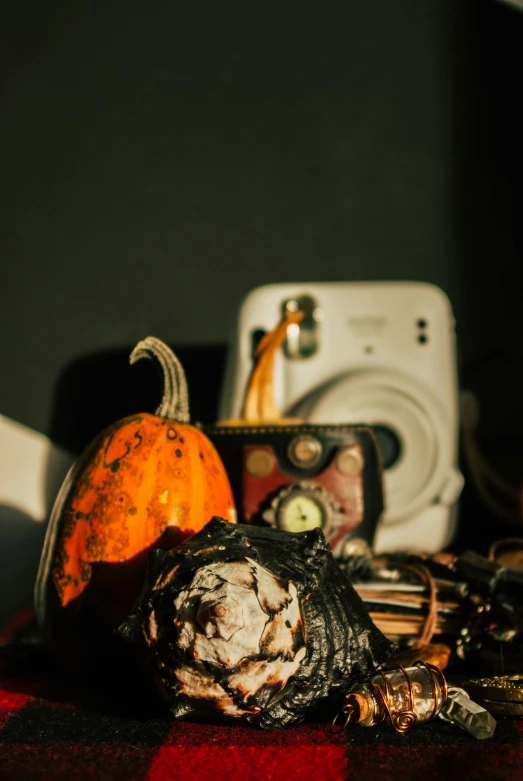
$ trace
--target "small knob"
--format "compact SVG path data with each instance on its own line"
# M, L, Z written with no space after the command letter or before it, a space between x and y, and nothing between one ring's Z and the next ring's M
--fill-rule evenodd
M356 476L362 472L364 465L364 461L363 456L359 448L353 446L353 447L342 448L336 459L336 467L339 473L345 476Z
M266 450L257 449L250 452L247 457L245 463L245 467L247 471L251 476L261 478L268 476L273 470L275 462L274 456Z
M317 464L321 456L322 450L322 446L319 440L312 436L308 435L300 435L292 440L288 447L288 457L295 466L309 468Z

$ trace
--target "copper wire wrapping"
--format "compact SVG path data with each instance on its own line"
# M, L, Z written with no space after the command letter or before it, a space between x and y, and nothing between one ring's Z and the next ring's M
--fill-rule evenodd
M392 726L398 733L404 733L413 726L417 721L417 717L413 709L414 707L412 685L405 668L400 666L394 669L399 670L403 675L407 684L408 700L408 706L405 710L399 711L392 711L391 704L394 694L389 681L385 672L381 671L382 678L385 685L385 691L376 683L372 683L376 693L380 698L385 712L383 717L388 716Z
M394 695L389 681L384 671L380 671L385 684L385 691L375 682L373 686L380 697L385 710L383 718L388 715L392 726L398 733L403 733L415 725L418 719L414 711L414 701L411 681L406 669L400 666L390 672L398 670L404 675L407 684L408 698L408 706L405 710L396 711L391 707ZM438 701L441 691L442 704L444 704L448 696L448 689L446 681L440 670L435 666L420 660L413 664L413 667L422 667L427 671L431 685L434 703L431 719L438 713Z
M374 725L388 718L394 730L401 734L406 732L419 721L415 711L416 705L416 695L413 689L411 677L405 668L399 666L391 670L380 670L376 677L381 676L383 685L374 680L364 686L370 691L368 695L362 694L363 690L349 692L344 706L335 717L332 723L333 730L337 732L343 730L352 722L364 721L361 715L361 707L358 701L366 696L376 701L376 707ZM448 696L448 690L447 683L443 674L435 665L421 661L417 661L411 667L426 669L432 690L433 704L432 712L425 721L436 716L447 700ZM397 697L389 679L393 674L399 672L404 676L406 685L406 707L399 709L394 705Z
M335 716L333 720L331 725L332 731L336 733L344 731L348 725L351 721L351 718L354 712L354 709L351 704L346 704ZM345 717L343 722L340 720Z
M384 556L378 558L387 566L392 566L397 569L412 573L428 588L429 608L418 639L413 647L418 648L429 644L437 628L438 616L438 597L436 584L433 576L428 567L421 563L412 563L399 560L393 556Z

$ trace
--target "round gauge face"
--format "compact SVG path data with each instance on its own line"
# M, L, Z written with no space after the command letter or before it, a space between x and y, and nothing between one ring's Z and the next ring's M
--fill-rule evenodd
M325 525L326 514L325 509L322 504L317 501L313 498L304 494L295 494L282 504L278 513L278 524L281 529L292 532L300 532L309 531L316 528L321 528Z

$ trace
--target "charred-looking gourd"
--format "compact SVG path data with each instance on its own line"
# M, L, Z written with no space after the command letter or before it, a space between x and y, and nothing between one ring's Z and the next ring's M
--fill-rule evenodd
M142 413L123 419L108 427L87 449L72 468L56 500L42 554L35 595L38 618L54 641L70 640L74 634L72 624L83 634L89 635L93 625L113 629L127 616L139 592L146 569L147 553L151 547L170 548L192 533L197 532L217 513L231 521L235 520L234 504L227 475L215 448L200 430L189 423L188 391L183 368L168 346L150 336L136 346L130 357L131 364L145 356L156 359L163 370L164 394L156 414Z
M119 629L119 634L135 647L144 667L152 670L156 685L176 718L216 716L242 717L264 728L278 728L301 721L312 706L332 700L332 708L353 683L364 680L392 654L394 647L373 624L346 576L337 566L320 529L297 534L245 525L232 526L216 517L200 532L170 552L152 551L144 589L136 610Z

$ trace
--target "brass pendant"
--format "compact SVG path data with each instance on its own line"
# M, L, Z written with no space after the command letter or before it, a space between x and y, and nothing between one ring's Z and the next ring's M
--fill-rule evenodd
M523 717L523 675L517 674L515 675L493 676L470 680L464 687L468 694L473 697L485 707L492 715L509 718Z
M523 702L523 675L506 675L504 676L494 676L475 679L470 680L464 687L469 694L473 697L494 701L515 702Z

